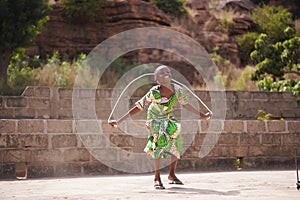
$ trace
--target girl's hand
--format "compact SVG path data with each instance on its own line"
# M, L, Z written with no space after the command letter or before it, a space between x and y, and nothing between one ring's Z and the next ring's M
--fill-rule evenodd
M118 123L117 122L116 120L111 120L107 122L112 126L112 127L117 128Z
M212 113L210 112L208 112L200 116L202 117L202 118L207 120L211 118L212 117Z

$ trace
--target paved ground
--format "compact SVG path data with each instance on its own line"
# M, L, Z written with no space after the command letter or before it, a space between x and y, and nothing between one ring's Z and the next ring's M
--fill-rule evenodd
M171 185L167 183L167 175L162 175L166 190L154 190L153 185L153 175L111 176L77 177L67 178L36 179L18 180L4 180L0 181L0 200L20 199L25 200L29 199L44 200L53 199L57 200L66 199L70 200L111 199L130 199L145 200L150 199L154 200L159 199L202 199L212 200L217 199L259 200L266 199L278 200L295 199L300 199L300 192L296 188L296 171L237 171L233 172L222 172L178 174L178 177L183 181L185 185Z

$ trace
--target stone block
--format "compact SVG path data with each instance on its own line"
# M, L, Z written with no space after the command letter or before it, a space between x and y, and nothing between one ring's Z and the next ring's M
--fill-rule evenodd
M28 98L28 103L30 108L40 109L43 108L41 109L46 109L50 107L50 99L48 98L30 98L29 100Z
M59 108L62 109L72 109L72 99L61 99L59 102Z
M35 109L33 108L15 108L14 111L14 118L21 119L26 119L30 118L31 119L36 118L36 116Z
M38 86L40 87L35 87L34 90L34 96L39 97L50 97L51 93L51 88L47 86Z
M265 133L267 134L262 134L262 144L272 144L270 145L274 144L276 145L281 144L282 140L281 142L282 138L282 134L278 134L272 133L274 134L269 134Z
M235 148L235 155L237 158L241 158L245 157L249 155L249 147L247 146L239 146Z
M236 157L236 151L234 147L228 147L217 145L219 146L215 146L212 150L207 156L208 157Z
M229 133L239 133L244 132L244 121L240 120L228 120L224 121L224 132Z
M63 164L59 164L55 167L55 171L54 175L57 176L77 176L82 174L81 171L82 171L81 168L81 164L79 163L61 163Z
M0 118L3 119L10 119L15 118L15 109L11 108L4 108L0 109Z
M63 119L73 119L73 111L70 107L70 109L66 108L60 108L58 114L58 118Z
M12 133L16 132L16 126L17 122L16 124L17 121L16 120L0 119L0 133Z
M47 133L72 133L73 131L73 120L47 120Z
M145 138L137 138L133 137L133 144L134 142L133 148L133 152L136 153L140 153L145 152L143 151L147 143L147 139Z
M247 123L247 132L250 133L261 133L266 131L266 126L265 121L256 121L252 120L250 121L246 121Z
M27 98L25 97L20 96L18 97L14 96L16 97L7 97L6 102L6 106L9 107L27 107L28 105Z
M110 143L111 144L110 140L106 137L102 135L96 134L81 134L83 135L79 135L82 146L84 146L86 148L104 147L109 147Z
M97 89L96 91L96 95L97 99L111 98L112 90L113 89Z
M34 87L32 86L27 86L24 91L23 90L22 96L34 96Z
M98 161L106 163L111 163L119 160L119 152L117 152L121 149L117 147L105 148L101 148L102 147L98 148L90 148L89 150L92 156L92 160L95 161L97 160Z
M249 133L241 133L240 138L240 145L243 146L259 146L261 143L261 134Z
M36 118L41 119L49 119L51 117L51 113L50 108L45 108L47 109L38 109L34 110L36 111Z
M251 145L253 146L248 146L248 156L246 157L254 157L263 156L265 155L264 150L262 147L263 146L259 146Z
M91 99L95 101L96 91L96 89L80 89L79 92L79 98L86 99Z
M58 88L58 91L60 100L71 99L72 99L73 91L73 89L69 88Z
M199 132L200 125L200 121L198 120L182 120L181 123L181 133L184 134L197 134L195 133Z
M21 148L47 148L48 146L48 136L45 134L19 134L18 139L18 147Z
M300 141L300 134L298 133L285 133L287 134L283 134L282 137L282 144L286 146L287 145L291 145L300 144L296 142L298 141L296 140ZM299 138L296 137L299 135Z
M77 135L73 134L63 134L59 135L53 135L52 138L52 148L61 148L72 147L76 147L77 145Z
M83 170L85 175L99 175L97 174L105 175L109 174L111 170L109 167L104 164L103 164L100 162L91 162L83 164Z
M221 145L236 146L240 145L239 144L239 140L240 138L238 134L237 134L224 133L220 134L220 136L218 140L218 144Z
M31 162L31 151L27 150L17 149L9 149L7 150L6 150L3 162L9 163L26 162Z
M39 119L22 119L24 120L19 120L17 124L17 132L20 133L44 133L44 121Z
M75 120L74 127L75 125L75 131L77 134L94 133L101 133L102 129L101 128L101 124L99 120Z
M19 138L18 134L4 134L0 133L0 148L17 148L19 145Z
M64 150L63 155L65 163L66 162L80 162L89 161L90 159L90 154L87 149L83 148L72 148Z
M130 147L134 146L133 137L128 135L110 135L110 138L109 136L111 143L112 143L117 146L120 147Z
M62 153L60 150L48 150L40 149L38 150L32 150L31 153L31 163L48 163L59 162L63 162L63 158Z
M193 144L196 146L201 146L204 140L205 134L201 134L199 133L195 135Z
M264 92L252 92L252 99L255 100L269 99L269 95L271 94Z
M28 178L34 178L49 177L53 177L54 175L54 166L49 165L51 166L35 165L29 165L28 168Z
M221 120L201 120L201 132L223 132L224 128L223 123Z
M300 131L300 121L288 121L287 124L289 133L299 133Z
M36 119L21 119L23 120L19 120L17 124L17 132L20 133L44 133L44 120Z
M7 163L1 163L0 166L0 179L9 178L14 178L15 176L15 164Z
M291 119L299 119L300 115L300 109L298 108L284 108L286 109L282 108L284 109L280 109L281 113L281 117Z
M287 158L279 157L251 157L247 158L244 158L244 168L247 169L258 169L265 170L263 169L272 170L282 170L293 169L294 167L294 158L292 157L285 157Z
M268 121L266 122L268 130L269 133L276 132L287 132L286 122L285 121L281 121L278 120L274 121Z

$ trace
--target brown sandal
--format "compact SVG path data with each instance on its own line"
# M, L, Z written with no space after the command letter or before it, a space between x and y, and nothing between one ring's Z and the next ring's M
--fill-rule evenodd
M165 189L165 187L163 185L161 181L155 181L154 188L157 189Z
M176 176L172 177L170 176L168 177L169 183L170 184L174 184L183 185L182 181L180 181Z

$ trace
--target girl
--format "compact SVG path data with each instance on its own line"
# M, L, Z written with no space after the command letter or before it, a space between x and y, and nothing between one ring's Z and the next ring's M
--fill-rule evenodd
M150 133L148 138L148 142L144 150L147 154L151 155L154 160L155 175L154 184L155 189L165 189L161 181L160 174L160 161L161 157L165 158L169 155L171 155L171 161L168 179L170 184L184 184L175 176L175 171L178 159L180 159L180 156L182 148L182 142L180 130L181 130L181 126L179 122L172 114L172 110L174 105L177 101L186 109L202 118L207 119L211 118L211 113L204 114L197 110L188 103L188 100L182 89L179 85L171 83L172 78L170 69L166 65L161 65L154 71L155 80L158 84L150 89L140 100L136 102L134 107L118 120L112 120L108 122L111 126L115 127L127 118L137 113L148 106L146 126L149 128Z

